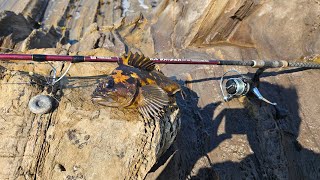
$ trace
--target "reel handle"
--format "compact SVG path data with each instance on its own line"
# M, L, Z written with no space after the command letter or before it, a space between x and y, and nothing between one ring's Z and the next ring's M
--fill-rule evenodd
M263 101L274 106L277 106L277 103L273 103L268 100L262 96L262 95L258 89L257 87L253 87L251 91L252 91L252 92L258 99Z

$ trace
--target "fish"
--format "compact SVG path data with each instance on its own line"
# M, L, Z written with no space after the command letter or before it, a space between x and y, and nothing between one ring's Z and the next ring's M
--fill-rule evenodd
M111 74L104 79L101 80L92 94L92 99L93 103L109 107L126 108L134 108L138 110L142 116L149 119L152 118L159 118L164 111L164 108L172 104L172 100L177 92L181 91L180 85L176 82L165 76L152 60L142 54L129 52L128 54L124 54L118 61L118 67L113 70Z

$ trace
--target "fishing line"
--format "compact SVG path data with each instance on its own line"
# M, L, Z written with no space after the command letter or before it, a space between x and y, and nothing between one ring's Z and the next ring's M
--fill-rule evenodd
M71 62L64 73L60 76L61 77L52 84L54 85L58 82L64 77L65 77L68 72L70 69L72 65L72 62Z

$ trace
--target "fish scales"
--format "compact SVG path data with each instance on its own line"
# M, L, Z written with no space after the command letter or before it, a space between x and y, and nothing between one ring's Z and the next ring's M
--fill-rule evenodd
M122 61L118 63L119 65L107 78L102 80L97 87L92 96L93 102L98 104L112 107L131 108L138 108L139 112L146 118L158 118L163 111L164 107L169 105L171 97L177 92L180 91L180 86L174 81L165 76L162 72L156 70L154 62L142 55L129 53L127 56L123 56Z
M126 76L123 78L129 78L122 83L131 83L131 84L135 82L135 79L137 79L139 83L143 86L151 84L155 84L159 86L164 90L170 95L175 94L176 90L180 89L179 85L178 84L162 74L161 72L155 70L150 72L133 67L128 66L124 65L121 65L114 70L110 76L117 77L117 73L120 71L122 76Z

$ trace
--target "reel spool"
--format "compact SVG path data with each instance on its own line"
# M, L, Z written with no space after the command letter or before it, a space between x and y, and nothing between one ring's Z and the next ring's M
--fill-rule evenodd
M230 70L224 73L220 80L220 87L223 97L226 102L231 100L232 99L237 97L244 96L248 93L250 89L250 85L248 82L244 81L244 77L236 70L232 69L234 70ZM232 72L238 73L237 74L241 77L235 78L230 78L226 80L224 76ZM225 85L224 83L225 79L226 81ZM227 94L224 93L226 92Z
M234 96L238 96L245 95L249 92L250 86L250 84L249 83L245 83L241 78L231 78L226 81L225 89L228 94L228 95L232 97Z

